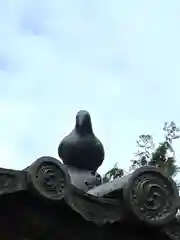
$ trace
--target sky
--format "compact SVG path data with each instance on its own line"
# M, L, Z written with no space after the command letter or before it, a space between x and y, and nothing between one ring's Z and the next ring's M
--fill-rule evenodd
M0 0L0 155L0 166L5 168L22 169L26 167L41 156L50 156L58 158L57 149L61 139L73 129L75 122L75 115L81 108L89 111L91 115L95 134L104 144L106 155L103 165L100 169L100 173L104 173L117 162L121 168L128 170L131 160L136 149L136 140L140 134L147 133L152 134L158 142L164 138L162 128L165 121L175 121L180 127L180 113L179 109L180 97L180 14L180 2L176 0L136 0L94 0L90 1L78 0L8 0L4 1ZM177 160L180 165L180 140L176 140L175 147Z

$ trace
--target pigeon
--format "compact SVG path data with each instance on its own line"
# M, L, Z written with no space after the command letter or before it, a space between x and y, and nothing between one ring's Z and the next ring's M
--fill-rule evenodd
M59 156L62 160L65 165L73 167L80 169L87 170L94 172L96 172L99 167L102 163L105 157L104 148L101 142L95 135L92 128L91 118L89 112L88 112L84 110L81 110L77 113L76 118L76 122L75 127L71 133L62 140L58 148L58 152Z

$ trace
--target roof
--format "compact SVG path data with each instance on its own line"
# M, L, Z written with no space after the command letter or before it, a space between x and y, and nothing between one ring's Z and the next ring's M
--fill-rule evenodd
M149 233L155 231L169 239L176 240L180 240L180 225L179 221L176 217L179 203L179 195L177 186L172 179L166 177L158 168L152 167L144 167L137 170L132 173L121 178L105 184L95 181L99 176L97 173L83 172L77 169L72 169L66 166L56 159L51 157L41 157L31 165L25 169L20 171L0 168L0 199L1 203L0 207L1 211L0 218L0 230L6 228L11 225L12 232L19 230L24 222L30 226L32 222L37 224L39 233L42 225L47 228L51 228L59 222L64 226L70 224L74 227L78 221L82 225L98 229L102 229L105 226L123 226L124 224L132 229L149 229ZM12 222L16 223L16 230L12 226ZM121 228L116 227L117 230Z

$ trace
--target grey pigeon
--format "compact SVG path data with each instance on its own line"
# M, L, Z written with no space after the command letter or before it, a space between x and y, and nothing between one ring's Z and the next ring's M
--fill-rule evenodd
M62 140L58 148L58 153L64 164L75 167L80 169L89 170L95 172L102 163L104 159L104 155L105 155L103 146L99 139L95 136L93 132L90 114L86 111L82 110L77 113L76 118L76 123L75 127L71 133Z

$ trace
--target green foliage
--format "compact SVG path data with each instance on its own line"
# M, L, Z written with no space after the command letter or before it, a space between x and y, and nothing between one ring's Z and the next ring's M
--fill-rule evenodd
M140 135L137 141L137 144L138 150L135 154L135 159L131 160L132 164L131 165L130 170L134 170L140 167L146 166L150 164L149 163L151 156L153 150L155 145L154 142L153 137L151 135L147 134L142 134L144 135Z
M122 177L124 174L124 173L123 169L119 168L117 163L116 163L113 168L110 169L103 177L103 183L105 183L115 179L118 178Z
M172 150L172 146L169 143L165 141L166 142L161 143L156 150L152 155L152 157L150 161L149 160L149 165L153 165L159 167L160 167L164 174L171 177L175 177L178 172L179 172L179 168L176 164L175 154L173 148Z
M176 164L175 153L173 148L172 145L173 140L178 139L180 136L177 134L180 130L173 121L169 123L167 122L164 124L163 131L165 131L165 137L164 142L160 143L158 147L154 150L155 146L152 135L140 135L138 140L137 143L139 149L135 155L136 159L131 161L132 163L130 169L135 169L144 166L152 165L158 167L160 167L164 174L168 176L173 177L179 172L179 168Z
M172 144L172 140L174 140L180 138L180 135L177 134L180 132L180 128L178 128L174 122L173 120L172 122L168 123L169 122L165 122L163 129L166 133L165 140L165 142L167 142L171 144Z
M176 163L175 154L174 150L172 146L173 140L180 138L179 134L180 130L172 120L169 124L169 122L165 122L163 129L165 133L165 138L163 142L158 144L158 146L155 150L155 145L154 140L152 136L148 134L144 134L140 135L137 141L137 146L138 150L135 154L135 159L131 160L131 163L130 170L134 170L141 167L146 166L153 166L160 167L163 172L166 176L173 177L175 177L178 172L180 171L180 167L178 167ZM116 178L123 177L124 173L123 169L119 168L116 162L115 166L106 173L103 178L103 182L107 182L112 180ZM180 183L177 183L178 186L180 186Z

